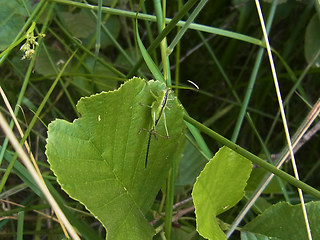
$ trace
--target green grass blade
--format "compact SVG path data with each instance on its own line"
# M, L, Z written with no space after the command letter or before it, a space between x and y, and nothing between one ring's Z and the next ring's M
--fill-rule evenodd
M61 76L64 71L77 51L75 51L71 56L63 67L59 74L51 86L43 100L36 112L35 116L32 119L28 126L28 127L24 133L24 135L20 142L22 144L21 145L25 142L36 122L48 99L55 88L55 87L60 79ZM5 177L6 175L6 178L2 178L0 184L0 193L1 193L3 188L11 171L14 163L17 158L17 154L16 153L12 160L12 162L6 170ZM2 151L4 149L3 147Z
M18 211L18 218L17 233L17 240L23 240L23 234L24 218L24 211L20 211L19 213Z
M154 51L159 45L162 40L175 28L177 23L187 12L196 2L198 0L189 0L181 9L176 15L168 24L164 30L160 33L154 41L155 42L152 42L147 51L150 53ZM141 57L137 62L136 64L127 75L127 78L129 78L133 76L140 67L143 61L143 60Z
M98 0L98 4L97 19L96 36L95 53L95 60L98 57L101 44L100 45L101 39L101 26L102 10L102 0Z
M68 32L58 20L55 21L55 22L66 36L80 49L89 55L93 57L95 56L94 53L93 53L81 44L78 40L74 39L72 35ZM119 77L125 78L125 75L121 72L115 68L110 64L101 58L96 59L104 66Z
M22 41L23 41L24 37L22 37L22 34L27 30L28 26L30 26L34 20L35 16L41 11L41 9L45 10L48 3L49 2L45 0L41 0L40 2L35 9L22 28L20 32L15 39L8 49L11 49L5 52L7 53L3 54L3 51L0 55L1 56L0 61L0 66L2 65L5 60L8 56L11 50L16 46Z
M141 41L138 29L138 23L136 19L136 35L139 48L144 60L148 67L151 72L157 81L158 79L164 83L166 83L165 79L163 78L162 74L159 69L155 64L148 52Z
M18 98L15 106L14 111L15 116L17 116L19 110L19 106L21 105L26 90L29 83L30 77L34 68L35 62L36 62L36 58L34 56L31 60L26 73L24 79ZM46 20L45 21L42 28L42 33L46 32L46 31L50 17L52 13L53 8L53 4L51 4L51 6L48 11ZM8 138L6 137L2 145L2 148L0 154L0 165L1 165L8 143ZM39 48L37 45L34 55L36 56L38 54ZM13 124L14 124L13 120L11 120L9 125L11 129L13 128ZM38 42L40 46L43 40L41 37ZM0 183L0 193L2 188Z
M198 15L205 5L207 4L208 0L201 0L192 13L188 18L188 19L184 25L179 31L175 37L172 41L167 50L167 55L170 55L177 44L183 36L188 29L190 25Z
M217 28L209 26L206 26L201 24L191 23L189 29L197 30L209 33L227 37L235 39L256 45L263 47L266 45L260 40L253 37L248 36L230 31ZM120 16L131 18L136 18L136 13L124 10L117 9L113 8L103 7L102 12L108 13ZM61 0L51 0L58 3L59 3L77 7L81 8L90 9L96 11L97 7L93 5L80 3L71 1ZM150 21L155 22L157 21L155 16L146 14L139 13L137 16L138 19ZM185 23L185 21L177 21L174 25L182 27ZM194 5L197 0L189 0L184 6L191 4ZM171 19L166 17L166 23L170 24L173 21L175 21L175 18ZM190 8L187 10L182 12L186 13ZM161 40L165 36L160 36Z
M243 122L243 120L247 111L247 109L252 93L257 77L258 73L261 63L263 55L265 49L264 48L260 48L257 55L252 72L250 78L245 95L237 120L231 139L231 141L236 142ZM270 32L270 30L274 17L277 6L277 1L273 1L272 7L271 7L269 15L267 22L267 31Z
M50 181L46 180L45 181L45 182L50 192L59 205L61 209L70 222L81 234L81 236L85 237L87 239L102 240L102 238L98 235L96 231L94 231L86 222L81 219L78 218L75 213L71 213L73 212L68 207L68 201L67 203L56 189L51 183Z

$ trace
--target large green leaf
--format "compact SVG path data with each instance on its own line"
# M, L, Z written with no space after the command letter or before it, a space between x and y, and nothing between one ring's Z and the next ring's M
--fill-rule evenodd
M150 208L160 188L164 183L172 161L180 157L183 149L185 126L183 120L183 109L171 92L165 112L167 118L161 117L157 125L157 138L152 136L147 167L145 168L146 151L149 132L143 128L150 129L152 125L151 110L149 106L155 101L154 95L160 95L166 86L158 81L145 81L139 78L133 78L125 83L117 90L110 92L105 92L86 98L82 98L76 106L82 117L72 123L62 120L55 120L49 126L46 152L51 168L62 188L73 198L82 202L92 214L103 223L107 230L107 239L127 239L151 239L154 233L153 229L149 224L144 215ZM170 138L167 139L164 124L165 118Z
M265 211L249 223L244 226L244 231L253 233L258 234L262 234L266 236L275 238L283 240L288 240L286 239L295 240L308 239L307 233L305 225L304 218L302 212L301 204L295 205L291 205L285 202L281 202L272 206ZM306 204L307 213L313 239L320 239L320 218L319 220L320 212L320 202L311 202Z
M244 194L244 189L251 172L252 166L250 161L227 147L222 147L206 165L204 169L200 174L194 186L192 194L195 207L197 226L197 230L200 235L208 239L213 239L217 240L226 239L226 236L220 228L216 216L226 211L235 205L240 200L241 200Z

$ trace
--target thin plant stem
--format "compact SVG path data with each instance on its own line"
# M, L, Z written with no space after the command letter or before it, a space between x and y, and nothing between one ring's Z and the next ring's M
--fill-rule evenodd
M168 24L163 30L151 44L147 50L149 54L150 53L153 52L163 39L175 28L177 23L186 13L189 9L193 7L197 0L189 0L181 9L176 15ZM131 78L136 72L139 69L143 62L143 58L141 57L137 62L135 65L127 75L127 78ZM139 15L140 14L136 14L138 18ZM169 85L171 85L170 83L169 81Z
M62 74L73 57L76 53L76 50L71 57L68 60L64 66L49 90L46 95L30 123L21 140L21 145L25 142L38 117L48 99L55 87L61 77ZM9 165L6 170L4 177L1 179L0 186L0 192L2 192L2 190L11 171L13 167L18 155L21 157L21 151L20 154L16 148L17 153L12 159ZM29 171L33 177L33 178L37 178L37 180L35 180L38 185L43 192L43 187L39 186L38 181L41 181L44 186L45 186L45 184L40 174L36 171L34 166L31 165L30 161L30 159L28 163L32 166L32 170L31 171L29 167L27 167ZM57 213L57 217L62 221L61 226L66 235L68 234L65 230L65 226L68 228L65 224L69 225L61 218L65 218L63 215L62 217L60 213ZM12 139L10 139L10 132L12 133L11 127L10 129L6 130L7 135L11 142L16 141L17 141L16 138ZM7 122L3 122L4 126L6 126ZM20 145L19 146L23 152L23 154L25 154ZM59 209L55 209L59 212L59 211L63 212ZM38 174L36 175L38 176L34 176L34 173ZM25 162L23 163L27 166ZM26 158L29 159L28 157Z
M167 177L166 188L166 195L165 216L165 220L164 227L166 239L171 240L172 224L173 207L174 195L174 184L175 180L176 164L174 160ZM164 37L160 43L161 56L163 68L163 75L166 85L171 84L170 73L170 66L169 59L166 54L167 44L166 37ZM164 30L166 26L165 20L166 14L166 0L162 0L162 8L159 0L157 0L155 6L157 14L157 20L159 31L160 32Z
M18 105L19 106L20 106L22 101L29 82L32 71L33 71L36 59L37 58L33 57L31 60L26 73L24 77L24 79L17 101L14 110L14 115L17 116L19 109ZM53 10L53 4L51 4L47 13L47 17L44 23L41 31L42 33L46 32L47 26L48 28L48 23ZM8 138L5 138L4 143L3 141L2 148L0 154L0 166L1 164L8 144ZM38 45L35 50L34 57L35 55L36 56L39 50L39 49ZM39 46L40 46L44 38L40 38L38 42ZM13 126L13 120L11 120L9 125L12 130ZM0 61L0 67L1 65L1 60L6 58L7 54L2 57ZM2 188L0 183L0 193Z
M300 85L302 81L309 71L320 55L320 48L315 55L314 56L314 57L306 67L299 77L295 82L295 83L290 90L285 99L283 103L285 107L289 102L289 101L299 85ZM268 142L271 137L271 133L272 133L278 119L280 115L280 110L278 110L278 111L271 126L270 131L266 139L266 142ZM282 58L275 52L278 56L281 61L282 59ZM284 66L286 67L285 63Z
M270 46L266 29L259 1L255 0L256 5L263 32L264 37L266 42L267 51L269 59L273 77L274 83L276 89L277 97L280 109L281 115L288 145L295 177L299 180L299 175L293 151L291 140L286 118L284 109L279 85L276 71ZM308 233L308 238L311 240L312 238L309 222L306 209L304 202L304 199L302 190L298 188L299 198L300 196L301 205L305 221L307 233Z
M180 81L180 66L181 48L181 42L180 39L177 43L176 49L175 60L175 75L174 77L175 81L175 85L178 86ZM178 12L181 8L182 4L182 0L178 0ZM178 99L179 96L179 89L177 89L176 88L175 93ZM177 27L177 32L179 32L181 28L179 27Z
M38 16L40 12L40 15L45 8L46 10L46 7L48 3L49 2L45 0L41 0L41 1L25 23L18 34L14 40L12 44L10 44L9 48L4 51L0 54L0 66L1 66L10 53L12 49L21 43L25 38L25 36L22 36L27 29L32 23L36 17L37 14Z
M248 201L230 226L230 228L226 235L228 239L229 238L238 225L256 201L273 178L275 174L269 173L265 175L265 176L257 188L257 189L251 196ZM319 114L320 110L320 100L319 98L317 102L311 111L309 113L301 124L301 126L296 132L293 137L292 142L294 142L293 146L295 147L297 145L304 134L314 121ZM287 159L289 155L289 152L287 148L285 148L279 159L275 164L277 168L280 168L282 165Z
M263 47L266 45L260 40L253 37L248 36L234 32L200 24L192 23L189 25L189 29L197 30L230 38L235 39L256 45ZM118 9L106 7L103 7L102 10L103 13L108 13L119 16L123 16L129 18L136 18L153 22L157 21L155 16L141 13L136 14L136 12L134 12ZM57 3L64 4L81 8L90 9L96 11L97 6L66 0L50 0ZM185 25L185 21L178 20L177 23L175 18L171 19L169 18L164 19L168 25L173 21L175 26L181 26ZM187 4L189 11L189 4L194 5L197 0L190 0L183 6L182 10Z
M175 37L172 41L167 50L167 55L169 56L172 52L177 44L183 36L188 29L190 25L198 15L205 5L207 4L208 0L201 0L192 13L188 18L188 19L184 25L179 31Z
M85 47L78 41L73 38L71 34L68 33L61 23L57 20L55 22L67 37L76 45L83 51L89 55L93 57L95 57L94 53L93 53ZM100 57L96 60L100 63L113 73L119 77L121 77L125 79L125 75L121 72L116 69L108 63L101 58Z
M162 17L163 17L162 13L161 0L153 0L154 7L155 11L156 18L156 22L159 33L160 32L162 31Z
M153 31L150 26L151 26L152 22L144 21L146 27L146 31L147 33L148 39L150 43L154 41L153 32ZM152 53L153 59L156 65L159 65L158 61L157 52L155 51ZM146 12L145 5L144 3L142 6L142 9L144 13ZM156 1L158 0L154 0L154 2ZM133 62L132 67L134 64Z
M102 0L98 0L97 18L96 35L95 53L95 59L96 59L97 59L101 45L101 27L102 9ZM96 60L94 62L94 66L96 62Z
M20 211L19 213L18 211L18 217L17 232L17 240L23 240L23 234L24 218L24 211Z
M171 85L170 70L170 66L169 59L166 54L167 48L167 41L165 36L160 43L161 56L163 68L163 72L164 78L166 82L166 85ZM166 25L165 21L166 15L166 0L162 0L162 4L163 8L162 10L161 27L161 31L163 31L165 29Z

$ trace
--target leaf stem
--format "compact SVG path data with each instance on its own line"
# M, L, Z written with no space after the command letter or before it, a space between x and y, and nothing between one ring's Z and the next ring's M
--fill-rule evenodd
M166 187L166 198L165 217L165 227L164 227L166 239L169 240L171 239L172 225L173 206L174 194L175 171L175 164L176 166L175 160L174 160L171 168L168 175Z
M303 182L295 178L289 174L268 163L262 159L243 148L224 137L199 122L187 115L184 115L184 120L193 125L206 134L220 143L228 147L241 155L245 157L252 162L269 171L281 178L285 180L296 187L314 196L320 200L320 192L314 188Z

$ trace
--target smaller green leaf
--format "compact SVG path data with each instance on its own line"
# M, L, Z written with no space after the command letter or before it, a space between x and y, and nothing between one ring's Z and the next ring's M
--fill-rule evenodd
M194 240L198 239L198 240L202 239L198 234L195 229L191 229L189 228L187 229L183 227L181 228L177 227L173 227L175 228L172 228L172 240Z
M54 69L46 52L44 48L42 46L37 57L37 62L35 66L35 71L39 74L46 76L44 75L51 75L55 76L57 73L55 69ZM67 60L68 58L66 54L62 51L55 47L47 47L47 49L51 59L55 65L58 71L60 70ZM71 66L69 65L66 70L66 72L70 71Z
M83 9L78 12L74 13L68 12L61 12L60 16L62 21L66 27L75 38L80 38L82 42L85 46L89 44L93 37L96 33L96 20L91 13ZM106 27L109 32L115 39L118 37L120 30L120 24L118 18L113 16L109 16L106 22L101 23ZM101 48L105 48L113 43L110 38L103 29L101 32Z
M197 226L197 230L199 234L208 239L214 239L218 240L227 238L219 226L216 216L226 211L235 205L244 195L244 189L251 172L252 167L252 163L247 159L227 147L222 147L210 161L206 165L204 169L200 174L194 186L192 194L195 207Z
M188 191L190 190L196 180L196 179L207 162L208 162L206 158L202 156L198 149L197 149L188 141L187 140L183 155L183 157L179 165L179 168L177 176L175 181L176 191L182 194L188 189Z
M265 169L258 167L259 168L255 168L252 172L246 188L246 191L255 191L255 190L266 175L268 173ZM277 178L273 178L272 181L271 181L263 192L265 194L275 193L279 193L282 191L281 187Z
M244 226L244 230L250 232L257 233L265 235L269 237L275 237L284 240L290 239L291 240L295 240L308 239L306 228L302 211L301 204L291 205L285 202L281 202L272 206L265 211L249 223ZM320 202L311 202L306 204L307 213L313 239L320 239L320 222L319 218L320 212Z
M309 65L311 63L316 54L318 54L320 47L320 33L319 28L320 22L319 18L317 14L315 14L311 19L307 26L305 36L305 44L304 48L305 52L305 57ZM320 56L318 56L314 64L318 67L320 66Z
M241 232L241 240L281 240L281 239L273 237L269 237L261 234L246 232Z
M114 45L113 42L110 37L105 31L105 29L107 30L113 39L117 39L119 35L121 27L118 18L114 16L109 16L106 22L103 21L101 24L103 25L101 31L101 35L100 44L101 49L108 47L110 45ZM96 33L96 31L94 31L86 38L82 39L83 41L83 45L89 45L93 37L95 37ZM96 24L95 22L95 26L96 28Z
M95 31L95 27L96 25L94 21L85 10L81 10L80 12L74 13L66 12L62 12L61 15L63 21L65 25L74 37L81 38L85 38Z
M1 8L0 15L1 22L0 25L0 36L2 36L0 39L0 50L3 50L9 46L15 38L24 24L27 14L22 4L19 2L15 0L4 0L0 2L0 10Z
M89 90L93 89L98 92L101 91L107 91L111 90L116 89L119 82L117 79L116 75L98 61L94 65L94 57L87 57L84 61L82 66L77 70L77 75L73 77L73 84L77 87L79 92L83 96L87 95ZM94 67L94 74L87 74L87 68L92 69L93 65ZM94 88L92 87L94 83Z

